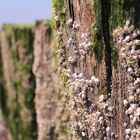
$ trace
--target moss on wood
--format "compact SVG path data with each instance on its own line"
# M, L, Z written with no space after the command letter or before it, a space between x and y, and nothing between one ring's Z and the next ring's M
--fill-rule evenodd
M34 76L32 72L33 54L33 47L34 35L33 30L34 26L10 25L4 25L3 29L3 33L8 46L8 52L9 56L8 60L3 60L3 63L8 63L6 62L10 60L12 62L11 66L13 70L12 72L10 68L8 71L12 77L11 81L6 81L9 79L5 79L5 82L9 82L12 86L12 89L7 89L7 92L3 95L7 97L7 101L5 103L8 109L8 115L6 115L6 109L3 110L3 114L5 115L11 133L14 140L31 140L36 139L36 122L35 107L34 103L35 89L35 83ZM4 106L4 104L1 105ZM2 46L5 47L7 46ZM7 88L9 87L4 87Z

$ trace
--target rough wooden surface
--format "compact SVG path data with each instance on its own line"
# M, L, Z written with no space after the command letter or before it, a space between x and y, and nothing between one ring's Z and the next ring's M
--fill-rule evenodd
M23 102L19 100L14 100L17 95L19 99L24 99L23 94L16 94L19 92L23 93L24 89L30 89L30 74L33 76L29 70L33 69L34 76L36 83L36 88L32 84L33 90L35 89L35 107L37 116L38 132L38 140L113 140L140 140L140 69L140 53L139 49L140 41L140 33L139 29L140 25L139 14L140 5L138 0L133 1L129 0L67 0L53 0L55 27L56 31L52 31L53 25L51 25L52 21L50 23L40 22L36 23L35 31L34 50L32 48L25 46L27 40L28 32L20 36L22 33L16 32L15 36L11 38L11 32L6 39L6 31L2 32L1 40L1 44L3 63L4 78L6 82L7 92L11 94L6 102L7 106L11 109L16 108L17 104L21 106L22 110L19 114L22 112L23 116L20 117L24 120L28 115L28 109L23 107ZM21 71L19 66L32 65L32 61L34 61L33 67L26 68L28 72ZM18 124L19 120L17 120L14 124ZM13 87L13 82L16 78L16 80ZM33 100L27 103L34 103ZM16 58L11 57L11 51L13 56ZM12 42L12 48L9 47ZM16 139L20 140L20 136ZM17 37L16 42L14 37ZM20 86L19 81L22 81ZM1 81L0 86L3 86ZM19 39L17 35L21 37ZM34 53L34 58L32 55Z
M49 24L50 23L41 22L36 24L36 29L35 33L34 50L34 58L33 71L35 75L36 81L36 90L35 103L37 116L38 130L38 140L54 140L58 139L62 140L66 138L67 138L67 124L68 114L65 113L65 105L63 105L59 99L61 89L62 91L62 86L60 81L56 73L55 72L55 67L56 67L53 63L53 45L52 30Z
M128 79L127 69L122 66L122 60L124 63L124 58L121 57L121 49L124 44L125 40L127 42L126 45L131 44L129 49L126 50L128 56L133 45L133 39L128 41L123 37L131 33L136 32L132 28L139 28L138 20L136 20L139 5L136 0L134 5L129 1L118 1L100 0L102 1L94 0L81 1L77 0L73 1L67 0L62 0L59 3L54 0L55 17L58 36L58 49L59 51L58 56L60 60L60 66L59 70L66 86L69 105L68 107L71 111L71 120L72 128L71 126L72 139L95 139L99 140L103 139L112 140L116 139L120 140L131 139L139 139L139 125L137 126L130 124L135 120L131 120L138 112L139 108L138 106L139 96L136 95L130 96L135 93L130 89L134 83L130 81L131 77L135 81L139 76L139 73L134 79L130 76ZM116 42L116 36L113 40L113 31L120 26L123 27L118 32L122 33L123 39ZM131 64L132 69L136 64L138 70L139 68L137 54L135 54L135 64ZM125 108L123 103L127 101L129 105ZM130 115L128 112L135 106L135 108ZM140 86L136 85L135 88L139 90ZM140 123L136 118L135 123ZM127 26L130 20L130 28ZM128 61L132 61L131 55ZM128 62L123 64L129 66ZM101 82L96 86L98 80ZM92 112L89 111L93 106ZM134 101L130 101L134 97ZM64 80L65 76L67 80ZM122 43L123 45L118 46ZM61 6L63 10L60 9Z

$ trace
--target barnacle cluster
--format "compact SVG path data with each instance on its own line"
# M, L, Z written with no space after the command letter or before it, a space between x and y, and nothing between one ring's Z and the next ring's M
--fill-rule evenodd
M125 122L124 124L125 130L125 135L127 140L138 140L140 137L140 39L140 32L137 28L136 30L133 25L129 26L129 21L127 21L125 26L123 27L125 28L117 28L114 32L114 40L115 38L117 48L120 50L120 54L119 55L121 67L125 70L126 74L127 88L127 94L123 101L123 104L125 108L125 113L129 118L129 122Z
M117 136L115 133L111 132L110 123L110 119L114 117L114 108L111 103L110 99L106 96L102 94L100 96L96 92L95 94L95 89L99 86L100 82L100 81L97 77L93 76L89 79L88 79L80 73L81 74L75 75L77 74L73 74L73 78L70 82L69 86L69 90L70 98L69 105L72 117L73 123L71 130L72 128L72 133L76 139L77 140L79 135L80 137L91 139L90 140L98 139L102 139L106 140L108 137L117 138ZM93 101L93 96L97 96L96 95L99 96L97 99L96 101Z
M73 123L72 127L72 131L73 135L81 135L81 137L89 137L89 134L94 131L93 130L89 130L90 126L93 123L90 123L94 120L92 119L96 119L97 115L93 114L95 115L92 114L94 109L96 109L96 104L92 104L92 97L91 99L90 95L93 94L95 86L96 86L100 83L96 81L93 79L92 81L92 78L88 80L82 73L78 74L74 73L69 85L69 94L71 95L70 98L69 104L72 117ZM98 113L98 117L101 117L101 115L102 114ZM100 120L101 123L104 120ZM79 136L73 136L77 138ZM95 129L97 132L96 128ZM91 136L93 135L92 133ZM97 81L97 78L96 79Z
M66 87L67 90L65 96L66 102L67 100L68 107L71 113L71 128L72 138L73 140L84 139L88 139L93 140L98 139L102 139L106 140L109 136L110 137L116 138L118 136L111 132L110 124L110 120L114 115L113 110L114 112L114 108L111 104L110 99L106 98L108 97L104 95L99 95L98 90L99 85L100 87L101 81L95 76L87 77L87 76L82 70L78 70L77 65L79 61L83 62L86 60L86 56L87 56L91 49L92 43L89 38L90 34L86 32L81 32L80 42L77 41L77 34L80 30L80 26L76 21L72 21L72 19L68 19L66 25L66 26L70 31L71 33L66 37L64 30L63 32L63 27L60 26L57 30L58 44L58 49L57 47L58 52L59 64L59 73L65 77Z
M99 138L103 138L105 133L105 120L104 116L101 112L97 110L97 105L93 103L93 101L92 97L95 93L94 94L95 88L99 87L100 81L97 77L93 76L91 78L87 78L84 74L84 73L77 71L71 71L74 66L73 64L79 61L84 61L86 58L86 56L90 50L90 48L92 44L89 40L89 34L85 32L86 33L82 33L81 38L82 42L78 44L76 36L76 33L80 30L80 26L75 20L73 24L71 21L73 20L68 20L67 25L72 28L71 29L71 33L68 39L66 46L66 51L71 52L66 55L68 55L66 59L67 69L63 68L64 73L68 78L68 82L67 86L68 88L69 104L69 108L71 113L72 123L71 130L73 139L77 139L86 138L90 139Z

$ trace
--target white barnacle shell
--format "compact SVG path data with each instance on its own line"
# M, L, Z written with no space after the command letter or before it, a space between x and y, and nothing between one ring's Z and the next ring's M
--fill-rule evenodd
M118 136L119 135L115 134L115 138L118 138Z
M63 36L63 32L61 31L56 32L58 33L58 36Z
M127 111L126 109L125 114L128 115L130 114L128 109Z
M128 98L129 102L134 102L135 101L135 97L132 95L131 94Z
M131 133L131 128L130 130L129 128L125 130L125 133L128 135L132 134Z
M76 54L79 52L76 50L73 52Z
M77 79L78 76L77 73L74 73L73 76L74 79Z
M140 94L140 88L139 88L137 89L136 90L136 94Z
M140 78L138 78L136 79L139 84L140 82Z
M131 121L132 119L133 121L134 116L132 115L129 116Z
M80 73L78 76L79 79L82 79L84 77L83 74L84 73Z
M88 37L88 33L82 33L81 36L81 38L87 38Z
M63 69L63 72L66 77L70 78L71 76L71 70L69 69Z
M109 132L110 131L110 127L109 126L106 128L106 132Z
M83 137L87 135L86 134L85 132L82 132L82 135Z
M60 17L56 16L53 18L57 21L60 19L58 18Z
M74 21L73 26L74 29L79 30L80 26L76 21Z
M87 51L89 48L90 47L86 44L84 47L84 51L85 49Z
M126 140L131 140L129 138L131 137L128 135L125 136Z
M125 44L127 45L125 46L129 47L133 45L133 42L131 41Z
M133 32L132 36L134 39L137 35L136 32Z
M136 79L134 82L134 85L137 85L138 83L138 81Z
M130 117L131 121L131 124L134 125L137 120L136 116L133 116L133 114L131 119Z
M138 108L137 109L135 113L135 117L136 115L137 121L139 121L140 123L140 107Z
M67 44L68 46L72 44L73 38L70 37L67 42Z
M139 131L136 129L132 129L131 135L135 137L137 134L138 133L140 133L140 131Z
M140 40L136 40L138 39L134 40L134 44L136 45L140 45Z
M97 111L96 113L97 117L101 116L101 112Z
M100 83L100 80L94 76L92 76L91 79L93 82L94 83L97 85L101 84Z
M126 53L121 53L121 57L124 58L126 57Z
M99 96L99 102L103 102L105 100L105 96L103 94Z
M126 24L124 27L124 31L128 32L128 26Z
M94 44L92 42L88 42L87 45L87 47L90 47Z
M123 101L124 106L127 107L128 103L128 102L125 98Z
M124 128L126 128L128 124L125 122L123 124Z
M81 59L84 60L85 58L84 54L83 56L82 54Z
M133 55L133 59L137 60L136 59L139 57L137 55Z
M98 78L94 78L96 79L94 81L96 85L99 85L100 81Z
M75 135L76 135L76 131L74 130L72 130L72 134Z
M137 109L137 105L135 104L130 104L130 106L128 110L127 109L127 114L133 114L136 109Z
M120 51L122 52L126 52L126 50L123 46L123 49L122 47Z
M85 91L84 90L80 92L79 95L82 99L84 95L85 97Z
M135 26L134 28L134 25L131 25L129 29L130 29L130 32L134 30Z
M72 63L76 62L75 61L74 57L70 56L69 58L68 56L68 62Z
M106 109L108 109L108 111L112 112L113 110L113 108L114 107L110 106Z
M83 124L79 121L78 120L78 125L80 128L81 130L83 128Z
M130 20L127 20L125 25L128 27L130 24Z
M115 135L112 131L111 136L114 137L115 137Z
M90 88L90 93L94 92L93 91L93 88Z
M104 119L101 115L99 118L99 123L102 124L104 120Z
M97 105L93 104L89 107L90 112L94 111L93 110L96 106Z
M66 77L70 78L72 76L68 73L64 73Z
M78 78L79 76L79 82L83 83L81 84L86 84L86 80L85 80L84 76L81 75L81 77L79 74Z
M69 69L63 69L64 72L70 74L71 72L71 70Z
M133 71L133 70L130 66L127 70L127 72L131 74Z
M82 49L83 49L83 48L86 44L86 42L83 42L79 44L79 48Z
M131 55L135 54L136 52L133 48L130 52Z
M131 104L130 107L134 110L136 110L138 106L137 104Z
M70 102L71 107L73 110L76 104L73 100L72 102Z
M86 98L86 94L84 92L81 96L82 99L85 99Z
M114 37L118 36L118 31L119 29L118 28L113 31L113 35Z
M92 86L93 83L92 80L88 80L86 81L87 85Z
M96 77L94 75L93 77L92 75L91 80L94 81Z
M131 38L129 37L131 36L126 36L124 40L124 42L129 42Z
M106 103L102 103L102 105L100 105L100 108L104 109L108 108L108 104Z
M70 26L71 25L72 25L73 20L70 18L67 22L66 24Z
M140 32L139 30L136 30L137 36L138 34L139 36Z
M84 56L88 53L84 50L81 51L83 52L81 52L83 56Z

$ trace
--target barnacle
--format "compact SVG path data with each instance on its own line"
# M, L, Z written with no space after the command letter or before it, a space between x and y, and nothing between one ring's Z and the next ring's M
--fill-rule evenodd
M139 127L140 113L139 105L140 97L139 95L140 91L140 80L139 73L140 75L139 68L139 62L140 50L138 46L140 45L140 40L136 39L136 37L140 35L140 31L136 29L135 29L133 25L129 26L131 22L127 21L125 26L123 27L125 28L118 28L114 31L113 35L116 42L116 46L120 51L119 55L121 56L120 59L121 65L122 65L124 70L126 73L127 83L128 81L127 90L127 95L126 99L123 100L123 104L124 104L126 110L125 113L129 116L130 120L131 127L129 128L127 128L128 126L126 122L124 124L126 136L126 139L131 140L137 139L140 135L139 136L140 130L138 127Z
M71 26L73 21L71 18L67 21L66 25L67 24L69 26Z
M73 29L78 30L79 30L80 26L75 20L73 24Z

